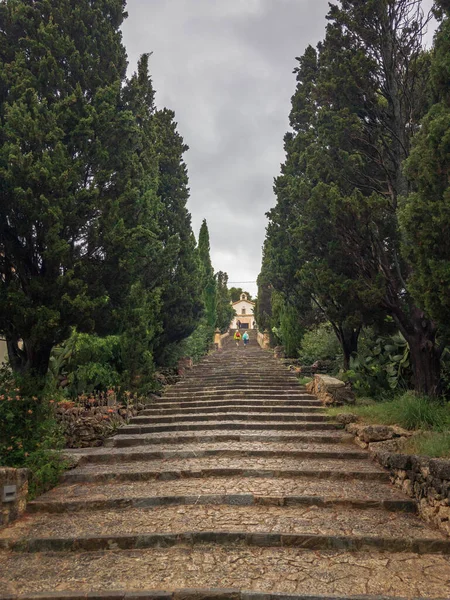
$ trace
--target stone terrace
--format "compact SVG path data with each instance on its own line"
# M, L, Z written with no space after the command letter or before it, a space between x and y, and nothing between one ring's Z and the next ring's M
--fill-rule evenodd
M450 598L450 540L417 518L415 503L390 485L388 474L369 460L367 453L357 448L339 425L327 419L319 401L304 390L289 371L253 341L246 349L229 344L224 351L209 356L179 383L171 387L159 401L136 417L102 448L74 451L79 466L65 475L61 485L31 503L23 518L0 532L0 598L107 599L235 599L260 600L298 598Z

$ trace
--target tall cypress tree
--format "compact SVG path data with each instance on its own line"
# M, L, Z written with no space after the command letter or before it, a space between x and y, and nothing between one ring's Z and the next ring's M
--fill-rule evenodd
M206 324L212 328L215 326L217 317L216 310L216 282L210 256L210 242L209 233L206 220L204 219L200 229L198 243L198 252L201 270L201 286L205 310Z
M223 333L227 331L235 314L235 311L231 303L231 296L227 286L228 280L228 276L226 272L219 271L216 275L216 285L217 289L216 296L216 327Z
M99 4L86 0L7 0L1 3L2 28L0 34L0 171L1 189L0 218L0 331L6 336L13 369L42 376L46 374L51 346L67 338L71 324L90 330L94 325L93 315L108 302L107 290L93 274L103 262L105 254L102 242L103 217L117 200L117 179L134 132L134 126L121 103L121 85L125 76L126 60L120 29L124 16L125 0L103 0ZM19 339L23 339L23 349L19 348Z
M162 206L159 219L163 244L166 250L162 297L162 331L158 341L158 356L169 346L179 342L191 334L197 326L202 310L200 267L196 251L196 244L191 225L191 216L187 208L189 193L187 168L182 156L188 149L177 129L174 112L166 108L155 113L153 121L155 129L156 150L158 159L158 196Z

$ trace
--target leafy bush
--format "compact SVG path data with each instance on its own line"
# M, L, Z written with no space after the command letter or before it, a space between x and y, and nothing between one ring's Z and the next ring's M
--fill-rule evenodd
M62 433L56 422L54 412L55 400L47 400L33 396L29 397L22 395L16 381L11 375L7 376L3 370L3 375L0 385L0 421L2 425L0 431L0 465L17 468L28 468L32 471L29 483L30 496L33 497L56 484L60 475L66 467L66 463L59 453L59 449L63 448L64 440Z
M104 391L120 384L123 367L121 355L121 345L119 336L111 336L101 337L94 335L84 334L73 331L71 337L61 346L54 349L50 362L50 371L55 382L62 385L66 390L69 396L74 398L83 393L91 393L95 391Z
M324 323L305 333L302 340L298 354L300 360L306 365L312 364L318 360L326 360L336 362L339 360L341 351L339 343L331 325Z
M358 355L350 359L350 370L343 374L343 380L351 382L354 390L358 395L366 395L375 397L393 390L408 389L411 372L409 357L409 348L406 341L400 333L387 338L375 337L370 330L361 336Z

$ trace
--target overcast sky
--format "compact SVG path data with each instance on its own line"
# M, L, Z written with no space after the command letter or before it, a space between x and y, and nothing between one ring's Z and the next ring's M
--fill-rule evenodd
M324 36L329 0L128 0L128 16L123 28L124 41L129 57L130 69L134 70L139 56L146 52L153 52L150 63L158 108L166 106L175 111L180 133L191 149L184 155L189 171L191 195L189 205L196 237L202 221L206 217L210 234L213 268L228 272L230 282L254 282L260 270L262 245L265 237L266 213L275 203L272 180L278 174L284 158L283 137L288 128L290 100L295 88L295 78L292 72L296 64L295 57L302 55L308 44L316 45ZM246 283L241 286L256 294L256 284ZM430 5L432 0L425 0L424 4Z

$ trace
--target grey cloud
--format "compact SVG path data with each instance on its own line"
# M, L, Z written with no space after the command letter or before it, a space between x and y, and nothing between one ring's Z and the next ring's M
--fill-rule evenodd
M122 29L132 71L140 54L154 51L150 62L158 107L167 106L175 111L179 129L190 149L185 157L189 172L191 195L189 206L192 216L194 230L197 234L202 220L207 219L210 233L212 261L215 269L227 271L230 281L255 281L259 271L266 224L265 213L274 205L273 178L277 176L284 158L283 137L288 128L288 117L295 81L292 71L296 64L295 57L302 54L308 44L316 45L325 33L328 0L128 0L129 17ZM245 285L253 294L257 286Z

